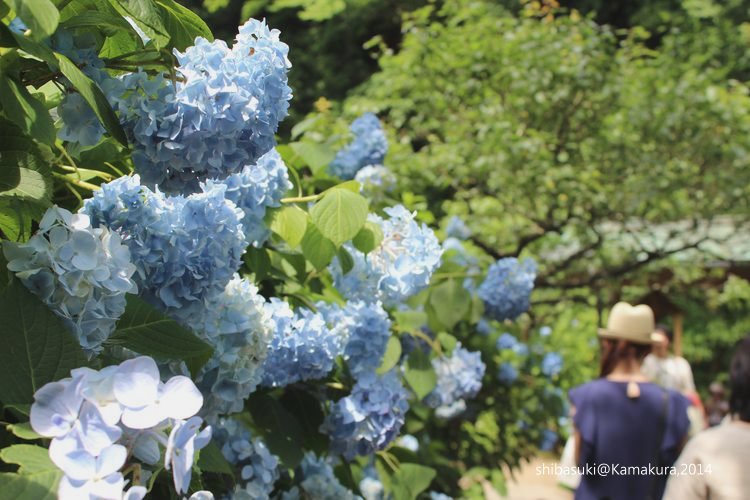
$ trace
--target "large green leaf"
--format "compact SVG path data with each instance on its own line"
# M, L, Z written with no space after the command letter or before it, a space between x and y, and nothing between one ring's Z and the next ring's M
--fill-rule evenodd
M294 142L289 144L289 147L309 166L313 173L317 173L322 169L328 166L335 156L335 151L329 146L325 144L306 142Z
M301 248L304 255L313 265L318 270L322 270L330 263L336 253L336 247L333 242L324 236L314 223L308 223L306 231L301 243Z
M48 450L40 446L25 444L17 444L0 450L0 460L8 463L15 464L19 466L18 474L31 474L48 471L56 471L57 469L50 459Z
M4 498L16 500L55 500L57 497L57 486L62 476L62 471L58 470L54 470L30 474L0 473L0 495Z
M462 280L453 278L446 280L430 289L429 300L432 310L439 322L443 324L449 330L465 316L471 305L471 296L468 291L464 288Z
M359 250L364 253L367 254L377 248L382 241L384 236L381 227L377 223L367 220L362 228L352 240L353 245Z
M69 79L71 83L93 110L105 128L110 134L114 138L123 145L127 146L127 137L115 113L111 107L106 97L98 85L85 75L72 61L62 54L56 53L55 55L59 63L60 71Z
M111 344L118 344L144 355L148 355L160 360L172 360L177 359L185 361L194 375L199 370L211 356L213 352L212 347L175 321L168 318L141 299L134 295L128 295L126 310L118 322L116 330L107 342Z
M193 45L196 37L203 37L212 42L213 36L209 27L196 13L172 0L154 0L160 11L164 26L170 35L170 46L182 50Z
M382 362L376 371L377 374L384 374L393 368L397 365L402 353L401 343L398 337L392 335L388 340Z
M234 477L234 473L231 466L227 461L220 449L214 441L211 441L207 446L200 450L200 454L197 463L198 467L204 472L210 472L224 474Z
M324 236L333 242L337 247L356 236L365 224L368 212L368 203L364 197L347 189L335 187L326 192L321 200L314 205L310 212L311 217L313 222Z
M420 400L429 394L435 387L437 383L437 376L432 366L429 356L419 349L415 349L409 356L406 362L404 374L404 378Z
M60 24L66 29L85 28L97 28L107 35L114 35L121 31L131 32L133 37L137 36L132 27L123 17L109 12L91 11L86 11L70 18Z
M60 319L46 306L17 280L13 280L0 294L0 344L0 401L4 404L31 403L34 392L46 383L69 376L70 369L86 365L86 358L74 336L63 325Z
M308 214L303 210L295 205L287 205L270 213L270 229L284 239L291 248L294 248L300 244L305 233L308 221Z
M17 125L25 133L41 142L48 144L53 144L55 140L55 129L50 115L42 102L34 98L25 87L5 75L0 75L0 105L5 118Z
M299 423L295 416L291 413L274 398L268 395L256 393L248 399L246 406L250 413L257 429L263 437L270 451L278 456L287 467L293 468L299 464L303 456L302 444L305 436Z
M110 4L119 12L123 15L129 16L153 41L158 48L167 47L170 41L170 34L164 24L162 11L154 0L109 0Z
M22 20L31 31L29 36L36 40L42 40L52 35L56 30L59 20L60 15L58 10L50 0L4 0L15 12L17 16Z
M0 197L11 197L44 202L49 202L51 194L51 188L48 175L48 170L42 159L31 151L11 151L0 149Z
M419 494L427 489L436 475L436 470L432 468L413 463L401 463L399 470L394 473L391 477L391 489L394 500L415 500Z

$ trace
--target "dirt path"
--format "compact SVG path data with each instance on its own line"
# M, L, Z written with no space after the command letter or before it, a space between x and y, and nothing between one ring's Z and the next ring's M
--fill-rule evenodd
M554 468L557 461L553 456L540 456L525 464L515 474L515 479L508 479L507 487L508 493L506 497L502 497L495 492L486 492L485 500L500 500L504 499L515 500L572 500L574 494L558 485L557 477L554 473Z

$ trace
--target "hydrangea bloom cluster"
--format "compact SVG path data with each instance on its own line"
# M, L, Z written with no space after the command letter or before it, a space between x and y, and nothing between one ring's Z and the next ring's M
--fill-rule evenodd
M163 452L165 469L172 471L175 488L180 494L188 491L195 452L210 442L211 427L201 430L202 420L194 415L200 410L203 400L199 391L189 378L177 375L164 383L160 380L157 366L153 359L144 356L125 361L118 366L109 366L99 371L83 368L72 370L70 378L46 384L35 393L30 415L31 425L35 432L52 440L49 449L50 460L65 473L57 490L60 499L101 498L121 498L126 483L121 470L131 454L149 465L157 465ZM145 487L132 491L133 498L143 498Z
M196 309L197 313L186 322L186 326L193 328L198 335L214 348L213 355L200 371L196 380L198 386L204 394L205 402L202 414L212 420L216 415L234 413L242 410L244 401L261 381L261 367L265 359L275 326L270 313L265 307L265 299L259 295L257 286L236 274L222 293L208 299L202 308Z
M408 395L396 373L392 371L378 377L374 372L362 373L350 395L340 400L332 406L331 411L321 426L321 431L330 435L332 452L343 455L348 461L359 455L370 455L384 448L396 438L405 420L405 415L409 408Z
M471 237L472 233L470 229L460 217L454 215L450 217L446 226L446 233L448 237L455 238L459 240L465 240Z
M244 213L242 222L246 237L249 243L256 247L262 246L270 235L270 231L263 221L267 207L280 207L280 201L286 191L292 187L288 174L287 168L278 152L273 149L261 156L255 164L246 166L239 172L231 175L220 181L209 180L202 188L209 191L216 184L222 184L226 186L226 198L235 203Z
M360 185L360 190L363 195L372 200L379 200L383 198L396 187L397 181L396 176L386 167L382 165L367 165L358 171L354 178Z
M496 343L496 347L498 350L513 349L519 342L517 338L511 334L507 332L503 332L497 340Z
M235 466L240 471L238 481L230 495L233 500L267 500L274 487L275 482L279 476L278 466L279 462L278 458L270 452L264 442L259 438L254 438L246 428L238 421L234 419L228 418L219 420L216 424L214 430L214 439L220 448L226 460Z
M343 354L350 371L355 378L363 373L373 371L379 367L383 357L390 334L391 323L381 303L368 303L360 301L352 301L342 307L332 304L319 303L315 305L330 325L336 325L344 330L343 334L346 341Z
M498 380L505 385L510 385L517 380L519 374L517 369L510 362L505 362L499 365L497 376Z
M363 473L364 477L360 482L358 486L364 500L385 500L391 497L390 495L386 496L384 486L379 476L373 461L365 467L364 466Z
M241 264L241 257L247 245L240 221L244 214L225 195L225 186L213 186L202 192L185 197L177 196L170 197L141 185L138 175L122 177L104 185L89 199L85 201L82 212L91 216L93 226L105 226L119 233L130 250L132 260L138 271L136 279L146 300L178 319L189 319L192 309L202 306L205 298L221 293Z
M490 266L487 276L478 289L478 294L485 304L485 315L502 322L507 319L515 319L529 308L530 295L533 289L536 272L536 264L531 258L520 262L515 258L503 258Z
M430 491L429 493L428 491L429 499L430 500L453 500L453 497L451 497L441 492Z
M371 113L366 113L353 121L350 130L354 137L353 141L339 151L329 166L329 172L333 175L345 180L353 179L358 171L367 165L378 165L382 164L388 148L387 138L377 117Z
M353 268L345 274L337 258L334 258L331 268L336 288L349 299L367 301L380 300L387 306L396 305L427 286L434 271L439 267L443 251L433 231L424 224L420 226L414 219L415 215L401 205L386 208L385 212L390 218L385 220L373 214L368 217L381 226L384 237L380 245L367 256L349 244L344 244L354 260Z
M543 429L542 434L539 445L539 449L543 451L551 451L557 442L558 438L557 433L550 429Z
M552 377L558 375L562 369L563 365L563 358L559 353L553 352L546 353L541 362L541 370L544 375L548 377Z
M127 246L123 245L118 234L105 228L93 228L89 216L81 214L72 214L67 210L54 206L47 210L40 223L39 231L27 242L23 244L4 242L3 247L8 263L8 269L16 273L19 279L63 320L67 327L76 335L81 346L92 353L100 350L102 344L114 330L116 322L125 310L127 293L135 293L137 288L132 278L136 270L130 259L130 253Z
M263 365L262 385L273 387L281 387L302 380L310 380L322 378L331 371L336 357L342 353L345 338L338 331L329 328L322 314L313 312L307 309L301 309L295 314L286 302L273 297L266 306L270 312L276 329L268 349L268 355Z
M291 91L287 83L287 73L291 65L288 59L288 46L279 40L279 31L269 29L264 22L252 19L239 28L236 44L230 49L224 41L216 40L212 42L200 37L183 53L175 50L180 78L173 92L166 93L167 100L157 102L146 98L136 108L140 110L138 118L125 120L135 147L133 159L137 170L148 185L158 185L169 193L198 190L198 181L213 178L223 178L253 164L275 145L274 135L281 120L287 115Z
M480 269L478 259L467 252L460 240L454 237L450 237L443 241L442 245L444 252L444 256L447 260L465 268L465 271L468 276L463 279L463 287L471 293L476 292L476 285L474 280L471 275L480 275Z
M482 387L482 380L486 367L482 360L479 352L469 352L458 343L449 357L442 356L432 360L432 365L437 375L437 384L435 388L425 399L425 403L432 408L450 407L456 403L465 399L474 397ZM458 406L454 409L458 411L462 408Z
M284 492L281 496L281 500L326 499L349 500L362 500L360 496L355 495L341 484L334 474L333 469L329 463L323 458L316 457L311 451L305 454L300 465L300 469L302 480L299 486L294 488L288 492Z

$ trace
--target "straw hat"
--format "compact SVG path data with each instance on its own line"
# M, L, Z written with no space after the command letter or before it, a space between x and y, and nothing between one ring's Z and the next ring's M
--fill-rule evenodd
M653 310L649 306L644 304L633 306L625 302L618 302L612 309L609 315L606 329L601 327L598 331L599 337L606 338L621 339L635 343L644 344L650 344L658 339L654 337L655 323Z

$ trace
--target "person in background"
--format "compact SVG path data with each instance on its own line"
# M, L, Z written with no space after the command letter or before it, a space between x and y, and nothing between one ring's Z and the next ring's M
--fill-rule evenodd
M722 500L744 500L750 496L750 475L747 468L750 463L750 334L739 342L730 364L730 393L729 404L731 419L727 424L714 427L695 436L687 445L675 464L675 475L670 476L664 497L665 500L697 500L701 499Z
M710 398L706 406L708 423L710 427L720 425L729 412L729 404L725 396L725 390L721 382L715 381L709 387Z
M603 464L620 467L667 467L673 464L685 441L689 425L687 414L688 400L677 391L662 388L648 379L641 370L642 362L651 349L654 320L653 310L646 305L632 306L622 301L614 306L609 316L606 329L600 329L601 355L600 378L570 390L575 436L576 463L582 467L589 465L594 469ZM655 500L661 498L667 476L653 475L583 474L574 497L579 500L606 498L610 500L650 499Z

